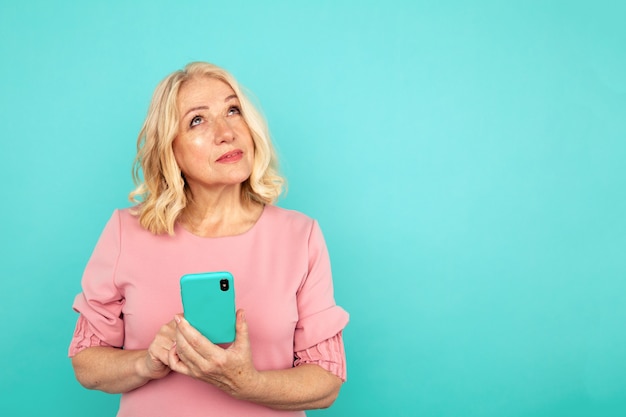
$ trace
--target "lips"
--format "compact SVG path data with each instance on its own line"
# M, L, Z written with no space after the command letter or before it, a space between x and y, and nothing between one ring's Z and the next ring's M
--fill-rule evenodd
M235 162L239 161L242 157L243 155L243 151L239 149L235 149L237 150L230 151L220 156L216 161L217 162L226 163Z

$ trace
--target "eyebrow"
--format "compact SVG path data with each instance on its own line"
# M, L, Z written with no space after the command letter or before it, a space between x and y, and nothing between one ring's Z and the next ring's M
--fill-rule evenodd
M198 106L190 109L183 115L183 118L187 117L188 114L199 110L205 110L209 109L209 106ZM227 102L233 99L238 99L238 96L235 94L231 94L233 95L230 95L224 99L224 102Z
M190 113L195 112L199 110L206 110L210 108L207 106L198 106L190 109L183 115L183 118L187 117Z

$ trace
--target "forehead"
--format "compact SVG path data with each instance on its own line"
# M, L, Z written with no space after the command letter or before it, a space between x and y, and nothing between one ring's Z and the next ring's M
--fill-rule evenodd
M229 84L219 79L206 76L196 76L183 83L179 89L177 101L179 107L182 111L186 107L198 105L206 105L223 103L228 98L236 94Z

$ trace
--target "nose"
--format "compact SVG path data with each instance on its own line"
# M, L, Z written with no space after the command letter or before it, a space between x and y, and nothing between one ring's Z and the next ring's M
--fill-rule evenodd
M235 137L235 133L232 127L227 119L223 117L219 117L215 119L214 129L215 141L217 144L224 143L228 143L232 141Z

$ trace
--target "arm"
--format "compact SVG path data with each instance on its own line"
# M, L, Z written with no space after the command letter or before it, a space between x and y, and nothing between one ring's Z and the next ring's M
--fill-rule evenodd
M162 326L147 350L125 350L113 347L95 346L87 348L77 353L72 359L72 363L77 380L86 388L99 390L110 393L121 393L130 391L143 385L153 379L160 379L167 375L171 370L168 365L168 357L169 351L172 346L175 334L175 323L172 321Z
M216 346L206 339L181 316L176 316L177 325L176 346L170 350L169 364L172 370L188 375L216 386L235 398L252 402L276 409L291 410L300 410L329 407L337 396L342 383L341 379L317 365L309 364L283 370L257 371L252 362L247 326L243 310L238 310L237 315L237 334L235 342L226 349Z
M330 407L338 396L342 383L341 379L317 365L311 364L305 364L294 368L284 370L266 371L259 372L259 381L253 390L244 399L267 406L271 408L287 410L304 410Z
M130 391L145 384L151 379L149 371L145 365L147 350L129 351L111 347L94 346L80 352L71 359L76 378L85 388L99 390L109 393L121 393Z

